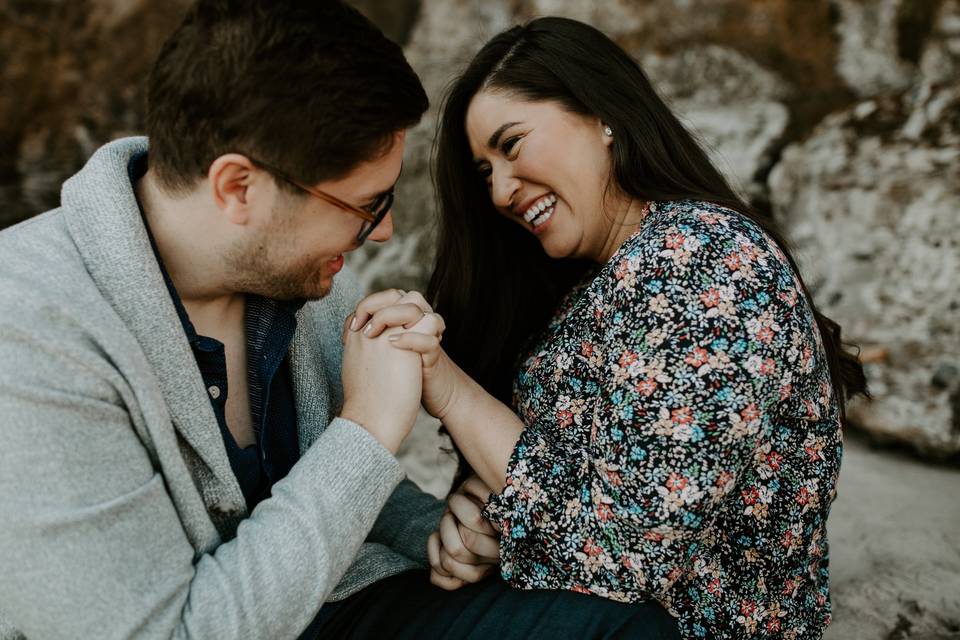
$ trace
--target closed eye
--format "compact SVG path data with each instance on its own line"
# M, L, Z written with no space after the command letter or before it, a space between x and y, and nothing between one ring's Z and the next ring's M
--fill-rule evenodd
M504 139L499 148L501 152L504 156L509 156L516 146L517 142L519 142L522 137L521 135L516 135Z
M501 143L498 148L501 154L511 160L516 158L517 144L523 137L523 135L516 135L505 139ZM488 162L476 163L476 168L479 176L487 182L489 187L489 180L492 173L492 167Z

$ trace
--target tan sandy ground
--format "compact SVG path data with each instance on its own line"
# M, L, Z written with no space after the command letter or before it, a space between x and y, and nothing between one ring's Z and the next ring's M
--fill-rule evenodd
M824 637L829 640L885 640L949 638L960 640L960 470L931 466L896 453L875 451L857 437L849 436L846 443L837 497L829 523L834 621ZM448 443L436 435L437 422L423 416L399 455L410 477L426 490L440 496L446 494L455 464L453 458L438 449Z

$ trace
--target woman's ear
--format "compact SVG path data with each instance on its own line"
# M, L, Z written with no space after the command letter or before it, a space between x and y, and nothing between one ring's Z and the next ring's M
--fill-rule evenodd
M614 133L612 127L604 122L600 122L602 130L604 144L608 146L612 145Z

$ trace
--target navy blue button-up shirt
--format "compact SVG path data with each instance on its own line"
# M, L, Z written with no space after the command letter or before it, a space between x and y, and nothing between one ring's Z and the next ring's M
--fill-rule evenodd
M269 495L273 484L285 477L299 457L295 401L290 376L288 351L296 326L295 314L304 302L283 302L247 294L245 320L246 326L248 382L251 416L256 434L256 443L244 448L240 447L229 430L226 420L226 403L229 389L224 344L217 340L197 333L165 268L151 235L151 243L169 292L194 355L218 423L231 466L246 500L249 511ZM147 153L133 157L128 168L132 184L140 179L147 171Z

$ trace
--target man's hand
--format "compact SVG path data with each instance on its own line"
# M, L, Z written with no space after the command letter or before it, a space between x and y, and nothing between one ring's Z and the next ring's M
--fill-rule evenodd
M500 534L481 514L483 507L489 499L492 490L476 476L470 476L459 489L448 497L447 509L441 519L438 528L428 539L428 556L431 567L430 579L433 584L447 590L455 590L469 583L478 582L494 571L499 564L499 546Z
M369 431L378 441L395 454L412 428L419 409L422 385L421 358L417 353L394 348L388 338L403 329L390 329L372 340L345 328L342 373L344 400L341 416L357 423Z

